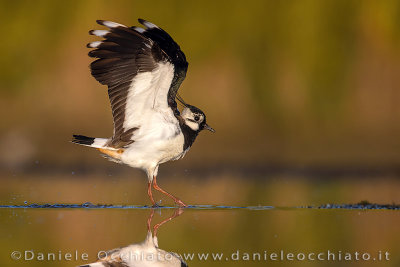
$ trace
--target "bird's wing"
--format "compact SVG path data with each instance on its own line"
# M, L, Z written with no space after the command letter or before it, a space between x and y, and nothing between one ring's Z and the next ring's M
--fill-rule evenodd
M121 148L133 142L132 136L147 119L145 115L150 111L165 112L169 109L173 111L166 114L179 115L175 99L180 85L185 77L188 65L184 54L180 49L179 45L163 30L152 23L139 19L139 21L146 28L128 27L121 24L109 21L97 20L98 24L106 26L109 30L93 30L88 33L104 38L104 40L89 43L87 47L95 49L89 52L89 56L98 59L90 64L92 76L101 83L108 86L108 93L111 104L114 124L114 133L109 145L116 148Z

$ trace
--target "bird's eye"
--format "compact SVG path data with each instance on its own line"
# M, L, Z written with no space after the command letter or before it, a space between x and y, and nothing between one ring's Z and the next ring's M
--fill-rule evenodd
M199 116L195 116L194 119L195 121L199 121L200 117Z

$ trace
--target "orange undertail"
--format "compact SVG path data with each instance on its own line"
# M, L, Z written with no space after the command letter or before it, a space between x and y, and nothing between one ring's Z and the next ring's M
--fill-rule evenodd
M102 153L112 158L117 159L119 160L121 157L121 155L124 151L124 149L112 150L104 148L97 148L97 150L98 150Z

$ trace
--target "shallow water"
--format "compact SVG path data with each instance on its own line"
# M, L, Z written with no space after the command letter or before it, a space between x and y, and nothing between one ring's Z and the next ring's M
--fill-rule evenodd
M321 181L288 177L279 177L262 180L223 176L212 179L186 179L174 178L162 180L162 184L189 203L199 203L182 210L180 216L167 220L178 211L167 199L162 199L159 209L148 207L144 181L128 177L108 178L95 176L65 177L40 176L36 177L20 175L15 177L5 176L2 181L8 185L0 189L1 202L0 215L1 222L0 237L0 266L75 266L92 262L106 251L145 240L148 230L148 221L152 214L151 229L160 222L168 220L157 229L159 248L169 252L175 252L185 258L188 266L400 266L400 212L397 206L374 206L365 202L361 205L349 205L365 200L375 203L388 204L400 202L398 179L391 177Z

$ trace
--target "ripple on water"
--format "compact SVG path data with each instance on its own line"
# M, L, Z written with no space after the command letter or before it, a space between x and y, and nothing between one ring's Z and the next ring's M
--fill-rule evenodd
M81 204L65 204L61 203L49 204L50 203L40 204L35 203L29 204L25 201L23 205L0 205L0 208L9 208L14 209L18 208L33 209L174 209L174 206L159 206L155 207L146 205L124 205L102 204L93 204L89 202ZM361 203L356 204L327 204L316 206L285 207L279 207L279 209L333 209L356 210L400 210L400 205L392 204L383 204ZM207 210L251 210L255 211L260 210L266 210L277 209L277 207L271 206L240 206L218 205L190 205L184 209Z

